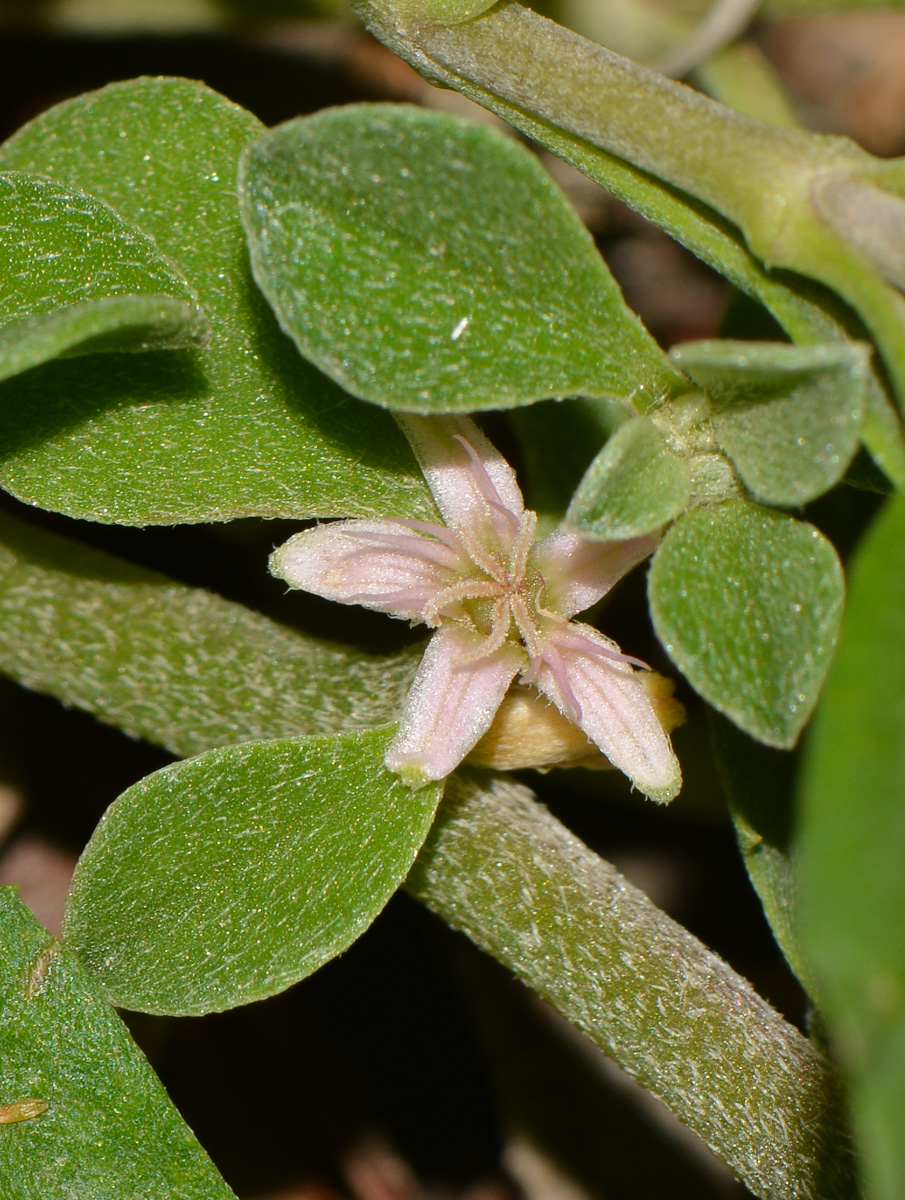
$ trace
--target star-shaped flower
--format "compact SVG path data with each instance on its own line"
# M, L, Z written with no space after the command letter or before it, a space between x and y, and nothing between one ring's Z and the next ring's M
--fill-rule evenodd
M406 416L398 418L411 443L445 524L413 520L349 520L319 525L290 538L271 558L271 572L292 586L344 604L360 604L434 629L405 703L398 731L387 753L386 765L413 787L444 778L463 761L487 733L516 676L542 694L645 794L661 802L673 798L682 783L679 766L643 677L648 671L595 629L570 618L597 602L628 570L648 556L657 545L655 536L608 543L591 541L562 528L536 541L537 514L526 509L514 472L472 421L463 417Z

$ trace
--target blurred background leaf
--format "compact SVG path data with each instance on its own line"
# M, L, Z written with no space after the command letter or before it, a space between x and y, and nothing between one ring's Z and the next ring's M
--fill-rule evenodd
M838 652L807 748L807 768L801 789L801 815L797 841L802 863L802 940L814 968L832 1043L851 1080L853 1118L859 1138L866 1184L877 1200L894 1200L905 1191L905 1148L901 1135L905 1119L905 880L901 862L905 843L905 522L905 502L900 498L886 506L859 550L853 566L849 599Z

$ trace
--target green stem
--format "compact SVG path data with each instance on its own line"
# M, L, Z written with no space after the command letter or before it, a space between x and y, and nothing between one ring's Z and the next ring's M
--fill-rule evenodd
M663 1102L760 1198L839 1200L857 1195L836 1078L817 1050L752 990L750 985L571 834L521 787L498 778L479 782L452 777L437 821L406 883L406 889L521 978Z

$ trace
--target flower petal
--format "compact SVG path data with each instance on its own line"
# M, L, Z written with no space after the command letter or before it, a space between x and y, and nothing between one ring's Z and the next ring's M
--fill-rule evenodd
M489 728L507 690L524 659L524 654L512 645L505 645L487 656L475 657L487 639L455 625L443 625L431 638L405 703L399 729L387 752L385 763L388 769L401 775L404 782L413 787L444 778L456 768Z
M639 790L657 802L667 802L677 794L681 785L681 771L670 742L640 679L629 664L609 659L613 644L586 625L571 624L553 632L547 640L544 656L535 685L599 747L611 762L628 776Z
M543 604L549 609L567 618L585 610L604 596L625 573L653 553L660 539L656 534L623 541L604 542L594 541L560 528L536 544L531 558L547 584Z
M397 420L411 443L425 478L444 519L450 526L474 531L478 536L490 526L496 539L503 535L511 537L518 524L517 519L524 510L524 501L513 470L472 420L462 416L425 417L412 414L397 414Z
M413 530L406 522L357 520L322 524L295 535L270 556L270 572L292 586L344 604L358 604L412 620L422 619L425 608L439 592L457 579L462 566L459 557L447 542ZM447 529L437 526L438 533L447 538ZM419 524L427 532L431 527Z

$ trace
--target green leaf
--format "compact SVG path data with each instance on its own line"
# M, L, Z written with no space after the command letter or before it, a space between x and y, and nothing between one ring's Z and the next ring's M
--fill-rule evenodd
M81 971L73 955L58 945L25 908L11 887L0 888L0 1015L0 1105L40 1099L49 1105L42 1115L0 1127L0 1190L5 1200L217 1200L234 1200L233 1194L179 1116L153 1072L93 980Z
M649 575L649 596L656 633L675 663L707 701L756 739L779 748L793 747L816 702L836 644L844 597L843 573L833 547L815 527L738 499L686 513L668 533L655 556Z
M25 501L79 517L134 525L228 519L240 516L427 515L434 507L405 439L388 416L351 399L302 360L282 334L250 277L234 187L240 151L263 128L256 118L199 84L180 80L145 79L119 84L66 102L37 118L0 149L0 169L36 172L99 197L151 238L195 288L212 327L212 343L204 350L152 356L115 356L49 364L0 387L0 483Z
M240 196L255 276L300 352L355 395L387 407L427 413L513 407L545 398L575 394L657 398L678 384L657 346L627 307L587 232L552 181L527 150L489 128L447 114L395 105L349 105L288 123L262 136L245 153L240 174Z
M852 1081L852 1112L861 1143L863 1170L870 1194L878 1200L898 1200L905 1192L905 977L905 874L902 861L905 833L905 500L891 501L859 549L851 576L850 596L838 652L808 746L798 841L802 872L802 939L819 978L821 1000L837 1052Z
M798 927L798 877L791 846L795 757L786 752L761 745L709 709L711 737L715 759L747 872L760 899L771 930L791 969L810 995L815 994L811 971L803 958Z
M351 727L381 724L397 717L417 663L417 651L376 657L297 633L207 591L177 585L170 579L4 516L0 518L0 671L26 685L84 709L135 736L143 737L183 756L245 740L338 732Z
M633 154L641 130L662 135L679 160L688 156L690 110L699 107L720 111L705 99L603 49L512 3L500 4L473 21L451 28L399 18L391 0L353 0L354 8L368 29L435 83L457 89L592 178L669 233L746 293L763 303L796 342L807 343L841 340L862 334L850 311L827 290L795 274L772 271L753 255L740 229L715 206L651 173ZM868 411L863 430L866 445L892 481L905 488L905 444L901 423L875 371L868 388ZM696 138L696 149L711 160L707 174L722 179L728 173L723 154L715 157L710 132ZM638 114L650 112L665 99L668 119L639 121ZM607 131L621 125L625 157L607 138ZM639 79L650 85L645 99L630 96ZM750 190L750 162L740 169L741 188ZM779 197L772 172L766 171L768 197ZM893 163L870 160L873 172L894 170ZM728 123L730 143L738 131L739 117L731 114ZM784 129L773 133L777 142L790 137ZM747 130L760 130L756 122L747 121ZM698 180L700 171L684 172Z
M370 924L406 876L426 836L443 790L440 783L413 792L382 765L393 728L331 737L259 742L220 749L160 770L131 787L108 810L79 862L64 922L64 939L115 1004L144 1011L189 1014L218 1011L274 994L299 981L348 947Z
M58 356L114 350L130 351L203 345L210 335L207 323L186 280L162 258L153 241L121 220L107 205L79 191L24 172L0 172L0 249L5 267L0 302L0 380Z
M508 414L508 422L517 440L519 453L519 477L528 507L537 512L549 530L562 523L576 487L599 450L619 426L631 418L632 410L620 401L583 398L575 398L564 401L550 400L517 409Z
M778 343L750 343L725 340L687 343L671 351L670 357L714 402L712 425L716 439L734 463L744 483L756 498L769 505L802 505L825 492L842 478L857 450L866 403L871 349L857 342L795 346Z
M581 481L567 513L567 524L583 536L603 540L632 538L652 532L678 516L688 504L691 486L691 474L688 462L670 449L663 432L650 418L639 416L621 425L602 449Z

